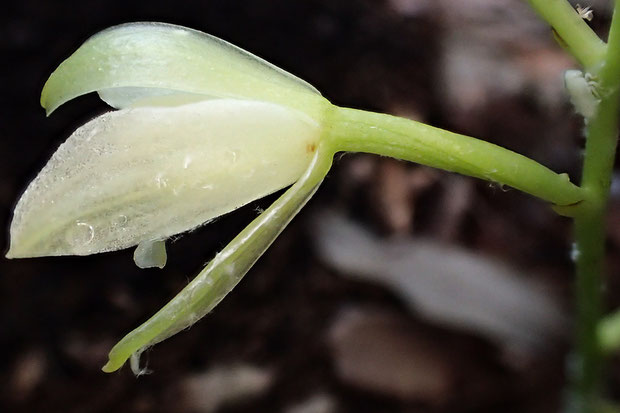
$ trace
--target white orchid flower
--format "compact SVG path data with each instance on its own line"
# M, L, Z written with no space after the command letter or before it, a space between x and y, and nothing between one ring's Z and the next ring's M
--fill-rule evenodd
M18 200L10 230L11 244L6 257L15 258L54 255L85 255L137 246L134 258L139 267L164 267L166 256L162 240L195 228L214 218L296 182L292 188L230 244L172 303L174 308L148 323L149 338L116 346L105 369L109 372L121 366L127 358L196 321L214 307L236 284L311 195L328 170L332 155L320 148L321 118L328 103L312 86L253 55L219 39L191 29L160 23L137 23L113 27L90 38L52 74L42 90L41 104L49 113L68 100L96 90L104 101L121 110L106 113L78 128L56 152ZM312 173L303 174L313 164Z
M559 205L571 205L582 199L582 191L571 183L566 175L559 175L529 159L491 144L405 119L334 106L307 83L257 57L219 39L191 29L160 23L136 23L113 27L90 38L51 75L42 92L41 103L48 113L75 97L94 91L105 101L118 110L101 115L76 130L56 152L18 200L10 230L11 242L7 257L14 258L53 255L84 255L137 246L134 257L140 267L164 267L166 259L164 241L173 235L188 231L251 201L295 183L285 193L224 248L192 282L153 317L121 340L112 350L103 371L115 371L130 358L133 371L139 374L138 356L146 348L191 325L212 309L240 280L314 192L329 170L335 151L355 151L376 153L416 162L510 185Z
M11 246L7 256L13 258L52 255L83 255L120 249L164 239L196 227L216 217L295 182L309 165L320 137L320 109L324 99L306 83L229 44L200 32L166 24L143 23L118 26L92 37L54 72L44 87L41 102L49 113L68 100L85 93L97 90L104 100L121 110L99 116L74 132L58 150L25 192L16 207L11 227ZM303 111L290 106L292 102L304 107ZM278 104L278 100L285 100L289 105Z

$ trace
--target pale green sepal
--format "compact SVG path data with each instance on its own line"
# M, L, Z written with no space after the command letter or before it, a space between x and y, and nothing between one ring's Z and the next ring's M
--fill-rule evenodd
M134 373L143 371L139 366L138 357L147 348L161 341L192 325L215 307L240 281L246 273L314 193L329 170L334 152L324 144L320 144L310 165L302 177L277 200L238 235L204 268L196 278L165 306L147 321L136 329L125 336L109 353L109 362L101 369L105 372L117 371L130 357Z
M235 98L264 100L304 109L308 101L324 100L316 89L304 81L262 59L218 38L196 30L164 23L143 22L119 25L105 30L91 37L54 71L44 86L41 97L41 104L49 114L62 104L78 96L98 90L104 99L117 108L129 107L142 98L180 92L202 95L206 98Z

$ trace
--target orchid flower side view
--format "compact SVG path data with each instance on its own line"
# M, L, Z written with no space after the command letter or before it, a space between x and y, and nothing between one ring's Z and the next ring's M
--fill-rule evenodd
M566 1L529 1L553 27L555 34L584 67L587 78L576 71L566 74L566 86L576 107L586 121L588 138L582 186L571 183L567 174L555 172L533 160L493 144L395 116L339 107L329 102L311 85L255 56L217 38L195 30L163 23L133 23L112 27L91 37L53 72L42 90L41 103L48 115L67 101L92 91L116 110L99 116L77 129L60 147L18 200L11 225L9 258L91 254L135 247L134 259L139 268L164 267L166 262L165 239L198 227L256 199L290 186L276 201L234 238L183 290L150 319L122 339L111 351L104 372L116 371L129 359L133 372L140 374L139 355L146 349L188 327L208 313L230 292L319 187L338 152L364 152L397 158L510 186L550 203L558 213L575 218L577 244L579 249L577 291L579 312L577 354L582 363L575 375L575 405L584 412L600 404L602 341L610 351L620 345L620 320L600 322L600 279L602 255L602 219L615 148L620 80L620 23L614 17L609 43L619 47L609 47L599 40Z

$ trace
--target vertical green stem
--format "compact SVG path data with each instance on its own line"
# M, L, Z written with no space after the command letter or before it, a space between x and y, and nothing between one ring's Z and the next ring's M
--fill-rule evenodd
M592 71L598 66L604 57L605 53L605 44L589 27L570 4L567 0L528 0L532 8L546 21L550 24L572 54L587 70Z
M604 256L604 231L600 214L596 213L590 216L585 214L575 219L576 256L577 277L575 286L577 307L576 332L576 344L574 362L570 371L573 381L570 402L575 413L588 413L593 412L592 407L597 403L601 393L602 375L602 354L599 348L596 331L597 324L602 314L601 305L601 284L602 264Z
M575 223L577 280L576 285L577 313L577 361L574 373L574 392L575 411L582 413L593 413L599 401L602 390L603 358L601 348L598 342L596 329L602 314L602 278L605 254L605 217L618 134L618 126L620 78L620 20L618 16L618 8L620 0L616 0L616 4L608 41L607 51L600 74L600 89L602 98L595 117L589 123L586 134L587 138L582 181L582 187L586 192L586 197L575 217Z

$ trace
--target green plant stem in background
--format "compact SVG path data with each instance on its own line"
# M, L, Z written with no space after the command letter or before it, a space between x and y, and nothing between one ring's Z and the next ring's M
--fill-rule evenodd
M613 313L604 317L600 322L598 326L598 338L600 346L603 352L607 354L620 349L620 310L618 310Z
M617 140L620 80L620 23L617 13L620 0L616 0L616 4L607 47L589 27L566 0L528 0L533 8L547 20L564 43L567 50L590 72L596 73L600 80L598 91L601 97L596 114L589 122L581 188L573 186L565 175L559 175L532 160L498 146L469 137L452 133L409 120L386 115L336 107L332 109L327 135L340 150L373 153L415 162L508 185L558 205L573 205L564 210L575 218L576 260L577 341L575 361L572 371L571 411L577 413L593 413L601 411L602 402L603 352L597 329L602 313L602 279L605 250L605 217Z
M566 0L528 0L532 8L546 21L551 25L557 34L574 57L589 71L596 72L598 67L604 59L606 49L605 44L590 28L583 19Z
M330 110L324 137L332 141L334 147L341 151L364 152L387 156L480 178L516 188L557 205L568 205L577 203L583 199L582 190L570 182L567 174L558 174L531 159L499 146L467 136L450 132L414 121L389 115L333 106Z
M616 413L620 412L620 405L609 403L604 402L597 405L596 409L596 413Z
M577 321L577 368L575 380L578 412L595 412L593 406L597 403L600 396L602 381L602 350L598 340L597 327L602 314L602 276L604 268L605 248L605 216L617 143L620 88L620 19L618 15L620 0L616 0L604 63L600 72L600 82L601 100L595 116L587 126L586 133L587 137L582 181L582 187L586 192L586 197L575 217L575 232L577 252L577 278L576 289L578 310Z

